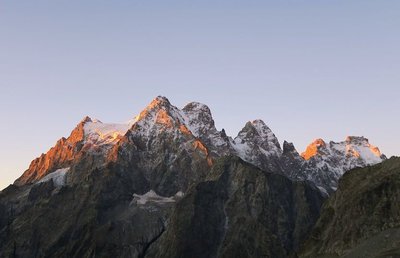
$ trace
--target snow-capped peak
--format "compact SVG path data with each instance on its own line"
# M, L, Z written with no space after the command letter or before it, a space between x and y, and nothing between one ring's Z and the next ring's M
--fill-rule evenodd
M247 161L255 165L273 170L276 170L276 167L270 161L271 158L275 159L279 159L282 154L282 150L278 141L278 140L269 127L261 120L255 120L251 122L247 122L244 128L240 131L238 135L233 142L233 146L238 156Z
M382 155L378 148L370 144L367 138L354 136L350 136L341 142L334 142L332 141L328 144L321 139L317 139L307 147L306 151L302 153L302 156L306 162L308 169L308 179L314 181L317 185L325 188L329 191L329 185L331 189L330 191L336 187L338 179L346 172L357 167L364 167L370 165L374 165L381 162L387 158L383 155Z
M135 121L131 129L138 132L142 135L149 135L150 131L154 130L157 128L161 130L165 130L169 128L180 128L182 132L190 134L190 130L186 127L185 122L185 118L183 112L176 107L172 105L166 97L158 96L135 118Z
M191 130L194 135L198 137L205 134L213 133L217 132L213 118L209 107L203 104L196 102L191 102L185 106L182 110L185 116L185 121L188 126Z
M277 138L272 131L262 120L258 119L251 122L251 123L258 133L260 137L269 141L267 142L271 142L279 149L280 149L280 145Z
M261 120L255 120L251 122L247 122L244 128L239 132L238 136L234 139L235 144L242 144L246 142L251 142L255 145L257 145L262 148L268 152L272 152L281 153L281 148L279 142L277 138L269 127Z
M384 157L383 156L378 148L370 144L367 138L355 136L348 136L345 141L337 143L332 141L327 145L324 140L320 139L316 140L307 147L306 151L301 154L304 159L307 160L317 156L322 156L335 155L341 154L346 157L350 158L363 160L365 162L369 165L375 164L381 162Z
M384 161L382 160L387 158L380 152L379 148L376 147L370 144L368 139L364 137L351 136L347 136L345 143L346 141L345 151L347 156L351 156L362 159L363 160L369 165L375 164Z
M214 121L210 110L208 106L204 104L196 102L191 102L182 109L182 113L185 120L186 125L195 136L202 140L201 141L205 143L210 150L213 156L220 156L229 154L233 152L232 143L232 139L226 135L223 128L221 132L216 129Z

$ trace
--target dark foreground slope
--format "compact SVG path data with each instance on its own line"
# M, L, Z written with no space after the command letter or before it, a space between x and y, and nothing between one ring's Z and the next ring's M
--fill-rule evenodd
M0 257L267 257L287 257L305 239L318 217L323 198L316 188L305 183L292 181L283 176L264 172L238 158L226 157L219 160L205 180L193 185L184 197L175 196L170 198L156 197L143 201L139 194L133 199L132 192L146 192L148 189L140 189L135 173L127 173L112 166L88 173L83 181L73 185L57 188L52 180L31 186L10 187L1 193L0 200Z
M148 255L150 257L286 257L298 249L299 245L306 237L318 217L323 198L317 189L303 182L294 182L281 175L264 172L236 157L227 157L222 159L215 165L207 179L193 188L177 206L171 218L167 230L156 243L152 246Z
M301 257L400 257L400 158L393 158L375 166L352 170L344 175L340 181L338 191L324 204L320 217L311 237L307 242L302 253Z
M92 171L83 182L60 188L55 187L53 180L28 187L10 188L4 190L0 198L0 257L139 257L148 244L158 237L164 229L164 223L172 203L152 203L144 205L135 204L132 192L142 191L135 184L130 176L111 169L105 169L101 171Z

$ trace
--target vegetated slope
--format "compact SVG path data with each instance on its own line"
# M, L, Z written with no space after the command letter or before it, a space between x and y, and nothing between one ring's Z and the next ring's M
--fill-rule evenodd
M340 179L338 191L330 197L323 206L320 217L313 231L302 252L302 257L329 257L333 256L350 257L400 257L400 158L392 158L382 163L374 166L351 170Z

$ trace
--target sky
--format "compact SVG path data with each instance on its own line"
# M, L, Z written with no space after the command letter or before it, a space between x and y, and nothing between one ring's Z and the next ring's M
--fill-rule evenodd
M0 8L0 190L11 183L25 171L33 159L53 146L60 137L67 136L83 117L87 115L105 122L123 122L133 118L157 95L167 96L172 104L181 107L192 101L205 102L211 109L218 129L224 128L230 136L235 136L248 120L263 119L282 143L284 139L293 142L300 152L316 138L337 141L344 140L347 135L365 136L387 156L400 155L400 100L400 0L374 0L303 0L259 1L253 0L181 1L133 0L107 1L101 0L19 1L1 0Z

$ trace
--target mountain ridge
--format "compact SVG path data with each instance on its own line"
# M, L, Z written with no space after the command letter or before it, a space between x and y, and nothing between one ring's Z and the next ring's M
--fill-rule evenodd
M103 123L97 120L86 117L80 122L67 139L63 138L47 153L32 162L29 168L14 184L19 185L36 182L53 171L71 166L74 160L79 160L83 155L103 156L103 164L115 158L115 148L127 139L128 135L136 135L135 144L143 146L150 143L153 135L163 132L178 133L196 139L193 144L194 148L202 151L207 157L207 162L212 165L212 159L226 155L235 155L263 169L270 170L296 180L308 180L314 182L323 192L332 193L336 188L338 179L349 169L377 164L387 158L364 137L348 136L345 141L337 143L332 141L328 143L321 139L314 140L300 155L292 143L288 144L285 140L282 146L272 130L260 119L247 122L235 138L227 136L223 128L220 132L215 126L211 111L207 105L197 102L190 102L181 109L174 107L166 97L159 96L154 99L132 120L124 124ZM142 141L147 138L147 142Z

